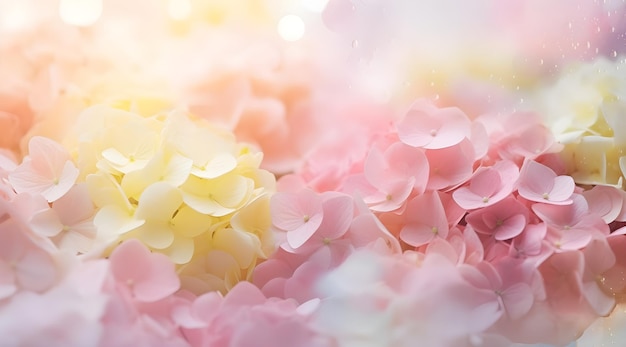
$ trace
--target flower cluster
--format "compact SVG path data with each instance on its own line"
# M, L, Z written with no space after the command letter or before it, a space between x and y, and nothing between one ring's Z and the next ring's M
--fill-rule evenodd
M558 155L561 147L537 117L526 113L513 114L494 121L493 116L480 117L472 121L457 107L440 108L420 99L414 104L393 131L379 134L365 155L342 180L338 191L360 198L384 226L378 237L389 245L399 243L403 252L393 247L384 250L402 254L391 268L404 267L388 277L388 271L372 272L372 283L382 282L390 288L361 291L373 285L356 284L343 300L325 309L336 317L379 315L362 324L377 324L373 334L381 338L388 329L417 333L420 339L441 346L457 346L474 339L491 339L521 343L566 343L575 339L596 317L609 315L626 288L622 275L623 261L617 257L625 229L619 228L626 219L625 194L614 187L600 186L587 190L576 187L573 177L564 174ZM355 233L346 220L340 221L334 216L348 207L323 208L336 198L337 192L299 193L299 197L290 192L307 186L306 176L285 176L278 182L282 192L274 196L271 203L274 228L287 234L281 250L257 270L263 289L285 298L302 295L322 270L334 269L333 254L346 260L346 271L356 271L351 259L354 250L363 247L345 240L346 231ZM458 330L458 336L446 330L410 328L412 320L400 319L390 328L389 315L423 315L429 325L438 326L427 307L437 301L435 293L443 293L449 313L440 313L441 323L458 318L478 325ZM355 327L332 324L334 334L347 334L345 343L361 337ZM473 302L451 302L448 291L472 293ZM287 279L267 281L264 266L286 275ZM353 300L362 295L358 302L385 302L374 307L357 305ZM389 345L412 339L387 335ZM336 284L325 289L332 292L346 290L347 284ZM398 276L416 287L397 287ZM367 226L359 226L358 233L374 235ZM310 254L316 250L303 264L301 254ZM317 269L307 262L317 260ZM423 289L426 283L437 291ZM480 311L481 319L470 317ZM450 274L449 284L442 273ZM319 249L325 249L326 259Z
M206 270L217 279L226 281L227 288L245 277L245 273L254 267L257 259L266 257L273 249L273 241L264 215L269 215L268 195L274 188L274 178L269 172L259 169L262 155L237 142L231 133L179 111L164 112L147 117L126 110L100 105L85 110L79 119L76 128L77 136L75 149L78 168L97 210L94 220L98 239L105 247L130 238L139 239L151 249L165 254L176 264L189 266L180 269L183 276L189 271L198 271L196 263L215 263L219 266L233 265L216 273ZM207 280L195 284L187 283L198 291L222 288ZM210 262L206 258L217 257Z
M626 153L623 48L618 44L626 35L622 14L626 6L617 0L571 5L567 0L490 2L349 0L269 2L265 1L123 0L0 1L0 224L0 337L6 346L345 347L406 346L474 347L596 345L616 342L601 329L614 329L622 321L626 295Z
M274 249L273 237L269 229L269 195L274 189L274 178L269 172L259 169L262 155L237 142L231 133L189 116L185 112L172 111L148 117L103 104L85 110L76 125L75 158L61 145L47 138L36 136L30 139L28 154L19 165L7 157L2 156L2 195L20 214L24 223L39 237L44 238L60 250L73 254L108 253L119 241L138 238L152 250L165 254L177 265L186 288L198 293L214 290L226 290L249 275L259 259L267 257Z

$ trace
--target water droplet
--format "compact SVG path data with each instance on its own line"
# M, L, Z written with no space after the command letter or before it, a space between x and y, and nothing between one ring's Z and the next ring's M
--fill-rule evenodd
M590 41L587 41L586 45L588 50L589 48L590 50L591 45Z
M544 59L540 59L540 65L543 65L544 63Z
M568 22L568 28L571 29L572 29L572 22Z
M351 44L352 48L356 48L354 49L358 48L359 44L358 40L354 39L356 40L353 40Z
M614 56L612 57L617 57L617 51L614 50L612 54Z

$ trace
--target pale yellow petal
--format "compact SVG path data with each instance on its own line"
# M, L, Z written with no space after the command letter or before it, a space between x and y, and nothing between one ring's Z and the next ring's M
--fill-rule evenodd
M182 195L178 189L165 182L157 182L146 188L140 197L136 213L137 218L155 221L170 221L177 209L179 208L183 201Z
M252 263L260 247L259 241L247 233L228 228L227 228L217 230L213 236L213 244L216 249L222 250L232 255L242 269L248 268Z

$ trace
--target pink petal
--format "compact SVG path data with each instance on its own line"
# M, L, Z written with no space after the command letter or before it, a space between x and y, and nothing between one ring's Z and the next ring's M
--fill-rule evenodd
M57 200L67 192L75 183L79 173L78 170L70 160L69 154L63 147L51 140L41 137L36 136L31 139L29 143L30 156L9 175L9 180L17 192L27 192L37 194L41 194L50 202Z
M588 230L580 229L572 229L570 230L565 230L560 240L561 246L559 248L569 250L578 250L583 248L587 246L593 237L592 233Z
M510 252L513 257L517 258L521 257L523 258L539 256L543 253L543 256L538 259L539 263L543 262L551 253L553 249L544 244L544 239L547 232L547 228L545 223L540 223L538 224L528 224L520 236L514 239L511 245Z
M616 304L615 298L608 295L601 290L595 281L593 282L587 282L583 283L582 288L583 293L585 298L591 306L596 313L600 316L608 316L613 310Z
M491 284L487 278L477 267L465 264L461 264L459 268L460 273L465 281L469 282L472 286L478 289L491 289Z
M52 186L43 192L42 191L42 195L50 202L56 201L69 191L72 187L76 181L79 175L79 171L71 161L67 161L63 167L63 169L59 177L56 177L56 179Z
M554 179L556 178L556 174L549 168L532 160L527 160L521 168L518 188L519 194L526 199L540 202L544 199L543 195L551 192L554 186Z
M428 243L437 235L433 231L433 227L429 227L428 225L407 225L403 227L400 233L399 237L405 242L410 245L414 247L418 247Z
M287 241L290 247L295 249L301 246L308 240L312 237L319 228L323 220L322 213L313 216L296 229L287 232Z
M89 218L93 216L95 212L94 206L85 183L81 183L74 186L62 197L53 203L53 208L57 213L61 221L66 225L74 225L74 224Z
M507 240L515 237L519 235L524 229L526 227L527 221L526 217L522 215L514 215L506 220L503 224L496 228L496 232L494 236L496 240Z
M489 283L489 287L486 289L497 290L501 290L503 285L502 279L500 275L494 265L488 262L482 262L478 264L477 263L476 267L485 277Z
M484 169L479 169L472 179L470 181L469 189L475 194L479 196L486 197L491 197L494 193L500 189L502 183L499 172L494 169L490 168L486 168Z
M41 136L34 136L29 141L29 156L33 162L33 169L44 176L51 177L61 172L66 162L71 159L67 150L59 144L52 140Z
M427 105L427 109L422 108L422 105L415 105L407 114L403 120L398 125L398 135L401 141L409 146L418 147L423 147L434 141L435 137L441 126L441 121L432 115L437 110Z
M152 253L150 258L151 267L144 270L149 272L150 277L138 282L134 284L133 291L137 300L145 302L154 302L165 298L179 290L180 286L180 281L175 269L174 265L167 256L157 253Z
M589 243L583 251L585 258L585 265L589 273L594 277L612 268L616 263L616 257L607 240L603 238L604 239L595 239Z
M534 296L531 287L526 283L520 282L522 283L517 283L509 287L502 293L502 297L504 308L510 319L515 320L519 319L529 312L534 302Z
M386 180L395 179L403 179L407 180L410 178L414 178L414 187L417 194L422 194L425 190L428 179L429 171L429 164L423 150L411 147L400 142L396 142L389 147L385 152L385 161L389 164L390 174L383 178ZM379 184L374 186L380 187Z
M377 147L370 148L370 150L364 163L363 170L365 177L370 184L378 189L383 184L389 176L389 166L381 150Z
M131 239L122 243L114 250L109 258L111 263L111 270L113 274L118 282L129 287L137 300L147 302L153 302L164 298L178 290L180 286L180 282L176 274L174 265L167 256L157 253L151 253L145 246L135 239Z
M483 245L481 241L476 233L471 226L467 225L463 232L463 235L466 246L466 256L465 263L470 264L474 264L478 263L484 259L484 250Z
M111 265L111 270L118 282L138 281L143 279L148 274L146 270L150 268L150 261L149 257L151 253L142 243L135 239L131 239L124 242L114 249L109 258Z
M485 127L481 122L473 121L471 127L471 132L470 139L475 151L475 158L479 159L483 157L487 154L489 147L489 136Z
M381 188L382 190L377 192L373 195L365 196L364 200L369 206L372 211L381 212L388 212L397 210L402 207L406 200L412 194L415 179L411 177L412 178L389 181Z
M52 256L45 251L31 246L19 260L16 269L16 282L20 284L20 286L26 289L36 291L44 291L54 284L60 274L52 257Z
M273 224L277 227L285 231L292 231L306 224L310 225L308 228L316 229L321 222L323 216L322 207L322 199L318 194L308 190L304 190L297 193L280 193L276 194L272 197L270 206Z
M429 180L427 186L427 190L440 190L454 187L460 185L470 178L473 172L473 166L475 154L471 143L467 140L463 140L457 145L446 148L434 150L426 150L425 153L429 163Z
M0 261L0 301L14 294L18 289L15 282L15 278L13 269L8 263L4 261Z
M334 239L340 238L342 236L346 233L354 217L354 205L352 197L345 195L334 197L323 202L323 206L324 216L318 232L319 237Z
M25 192L33 194L40 194L51 185L53 184L53 178L43 176L37 172L36 173L32 167L32 162L27 159L10 173L8 178L11 185L17 193L23 193Z
M437 192L428 192L423 195L418 196L409 202L407 206L407 222L400 232L400 238L411 245L417 247L428 242L434 237L438 235L443 238L447 237L449 229L445 211Z
M574 192L575 184L573 178L569 176L559 176L554 179L554 185L552 189L549 193L549 202L563 202L567 201L571 197Z
M442 122L442 125L437 134L431 142L427 144L424 148L431 149L446 148L457 144L463 140L470 137L471 131L471 123L466 115L459 109L455 107L442 108L437 112L436 116L440 118Z
M466 210L459 206L453 199L452 194L444 192L438 192L438 193L448 221L448 225L451 227L456 226L462 219L466 215Z
M447 241L443 239L439 238L434 238L428 245L426 251L426 255L436 253L448 259L452 263L457 263L461 260L458 253L452 245Z
M60 220L58 215L54 209L49 208L34 214L30 221L29 225L33 230L37 234L46 237L52 237L57 235L63 230L64 226Z
M602 217L605 223L610 223L616 220L619 216L624 205L624 201L620 192L621 191L614 187L596 185L592 189L582 192L583 196L587 200L589 207L592 212L596 213Z

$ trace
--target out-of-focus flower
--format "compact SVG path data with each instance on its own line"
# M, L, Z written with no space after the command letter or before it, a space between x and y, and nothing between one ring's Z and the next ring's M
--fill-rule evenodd
M272 298L266 298L259 289L247 282L240 282L224 298L217 293L208 293L194 299L190 306L182 305L175 308L173 312L174 320L181 325L183 333L192 346L224 346L243 347L252 345L267 347L274 346L315 347L332 346L331 338L320 334L316 331L306 305L297 305L295 301ZM312 302L314 311L316 306Z
M623 82L625 77L626 65L624 59L619 57L614 62L601 57L591 62L574 64L564 72L554 84L538 90L530 107L535 109L543 116L548 127L555 135L557 140L565 146L562 155L567 166L567 171L578 184L594 184L622 186L624 174L621 169L620 161L624 154L626 143L626 134L623 130L623 111L626 107L623 100L626 92L626 87Z

